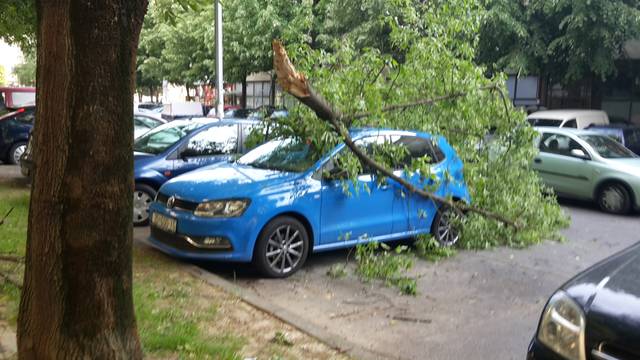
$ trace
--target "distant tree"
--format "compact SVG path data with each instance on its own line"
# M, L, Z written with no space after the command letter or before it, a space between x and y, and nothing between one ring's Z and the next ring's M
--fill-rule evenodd
M6 84L5 69L4 67L0 67L0 86Z
M569 82L593 75L602 78L609 77L616 72L615 60L625 58L624 47L625 41L640 38L640 0L568 0L546 1L506 0L487 0L488 14L482 26L477 60L493 70L509 69L516 72L545 74L550 76L553 81Z
M34 51L29 51L24 54L24 58L23 62L13 67L13 71L14 75L18 78L18 83L23 86L35 86L36 82L36 56Z

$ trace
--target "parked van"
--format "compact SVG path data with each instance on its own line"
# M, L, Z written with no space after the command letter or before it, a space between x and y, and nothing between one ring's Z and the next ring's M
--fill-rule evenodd
M186 103L176 103L164 104L163 107L162 116L161 114L162 119L169 121L180 119L187 119L197 117L203 117L204 114L202 104L195 102L188 102Z
M532 126L545 127L558 127L584 129L593 126L609 125L609 119L605 111L595 110L546 110L532 113L526 118Z

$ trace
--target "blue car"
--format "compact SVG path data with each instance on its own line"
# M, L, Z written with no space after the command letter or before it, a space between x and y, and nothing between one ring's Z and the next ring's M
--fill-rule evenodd
M150 242L158 249L173 256L190 259L251 262L268 277L287 277L302 266L309 253L348 247L367 242L396 240L431 233L445 247L457 242L458 234L450 220L453 210L438 206L431 201L408 192L391 179L381 183L370 171L364 169L355 182L345 180L344 171L340 168L341 158L351 155L342 143L326 154L319 154L303 141L285 139L271 141L251 151L235 162L210 166L170 180L161 187L156 200L150 205L151 225ZM436 194L468 203L470 198L463 176L463 164L445 138L418 132L368 129L351 132L356 144L371 152L377 144L392 143L406 147L408 156L397 164L396 173L419 186L433 185ZM404 165L416 158L430 158L432 176L404 173Z
M250 131L259 122L252 120L244 120L232 119L220 121L212 119L202 119L198 120L178 120L160 126L146 133L134 142L134 168L135 190L133 196L133 219L134 225L147 225L149 218L148 207L155 197L157 189L168 180L192 170L205 166L234 159L246 151L245 140Z
M33 126L35 117L35 107L20 108L16 111L0 116L0 161L11 164L18 164L22 155L26 149L29 137L29 133Z

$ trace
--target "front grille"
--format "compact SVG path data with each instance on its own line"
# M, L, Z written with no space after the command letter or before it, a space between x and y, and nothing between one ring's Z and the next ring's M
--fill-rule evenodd
M640 353L622 347L607 343L601 343L597 349L593 349L591 354L593 359L598 360L627 360L640 359Z
M150 228L151 235L154 239L167 245L178 250L193 252L198 253L208 253L220 251L232 251L232 248L221 250L214 249L208 248L201 248L194 246L188 242L185 235L168 233L151 225ZM202 239L201 237L190 237L195 241L200 243Z
M195 202L191 202L174 197L175 200L173 204L172 208L180 210L180 209L190 211L194 211L199 204ZM158 193L157 196L156 201L166 206L169 199L168 195L162 193Z

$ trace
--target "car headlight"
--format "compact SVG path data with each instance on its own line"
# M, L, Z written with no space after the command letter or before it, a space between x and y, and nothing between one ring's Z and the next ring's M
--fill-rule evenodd
M551 298L544 311L538 331L538 337L539 341L555 352L570 360L585 360L585 318L582 310L564 291L557 291Z
M232 200L224 200L203 202L199 204L194 212L194 215L206 217L237 217L243 214L249 204L249 199L234 199Z

